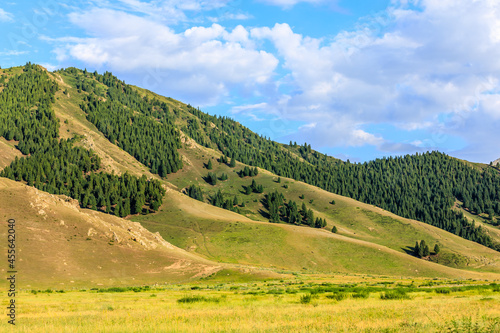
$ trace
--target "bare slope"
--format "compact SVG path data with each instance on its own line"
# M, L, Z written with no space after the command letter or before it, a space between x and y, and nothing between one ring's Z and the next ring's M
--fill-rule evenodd
M13 161L14 161L15 157L22 157L23 155L19 150L14 147L18 143L14 141L8 141L4 138L0 136L0 170L4 169L7 166Z
M75 285L114 285L121 284L132 285L144 283L157 283L188 280L209 275L220 270L222 266L190 254L166 242L160 235L151 233L139 224L105 214L78 208L77 203L70 199L47 194L38 190L4 178L0 178L0 210L4 224L0 237L7 239L6 221L11 218L16 220L17 260L17 268L20 277L19 282L21 287L34 286L68 287ZM6 254L6 242L2 242L2 251Z

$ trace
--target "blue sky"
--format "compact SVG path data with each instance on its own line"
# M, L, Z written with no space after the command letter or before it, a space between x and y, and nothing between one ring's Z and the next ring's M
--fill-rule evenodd
M495 0L362 0L356 1L336 0L118 0L61 1L38 0L19 2L1 2L0 7L0 66L5 67L21 65L28 61L44 65L50 70L72 66L103 72L108 70L127 82L194 105L209 113L230 116L257 132L280 142L309 142L316 150L351 161L365 161L379 157L437 150L472 161L487 162L500 157L500 130L500 3Z

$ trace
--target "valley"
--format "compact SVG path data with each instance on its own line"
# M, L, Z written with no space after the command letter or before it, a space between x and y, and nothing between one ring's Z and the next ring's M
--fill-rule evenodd
M16 219L20 297L26 309L19 317L26 332L35 329L44 315L35 309L41 304L57 315L49 324L66 330L86 332L102 330L111 319L113 331L136 330L139 324L135 319L123 319L134 310L156 322L155 312L167 307L173 311L158 325L174 322L178 330L260 330L272 332L285 324L292 332L305 322L310 332L329 330L390 330L428 332L466 324L469 319L485 328L498 326L498 311L489 305L499 301L500 270L500 210L500 174L493 166L469 164L437 152L379 160L364 164L345 162L314 151L310 145L281 144L258 135L231 119L212 117L186 104L124 83L110 73L91 73L74 68L51 72L37 65L0 69L2 102L0 136L0 213L4 220ZM421 259L413 247L423 240L431 251ZM474 317L454 318L454 313L463 312L469 305L475 310ZM397 301L384 299L386 294L397 293L402 287L406 296ZM373 312L373 321L359 321L360 313ZM410 313L418 313L412 322L401 319ZM152 310L138 309L138 304L150 304ZM265 312L278 313L274 323ZM1 252L6 253L9 245L2 241ZM344 319L333 324L331 314ZM6 227L0 233L1 239L7 239ZM82 312L92 320L84 324ZM25 90L33 91L33 97L26 97ZM294 321L289 313L301 313ZM389 310L391 318L382 318Z

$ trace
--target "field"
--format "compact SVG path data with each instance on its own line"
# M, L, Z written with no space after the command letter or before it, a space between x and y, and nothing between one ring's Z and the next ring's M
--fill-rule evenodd
M25 290L16 297L19 305L16 327L17 332L224 332L449 332L500 332L500 285L488 282L435 279L396 280L381 276L357 275L316 276L308 275L297 275L292 279L254 282L243 281L228 283L222 282L223 272L194 284L160 285L150 287L66 290ZM0 324L0 328L5 332L7 324L5 318Z

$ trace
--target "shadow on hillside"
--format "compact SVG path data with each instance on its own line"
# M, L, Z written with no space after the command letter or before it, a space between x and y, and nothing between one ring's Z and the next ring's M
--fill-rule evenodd
M407 254L412 256L416 256L414 255L415 251L415 247L412 247L409 246L405 247L400 248Z
M270 219L270 214L266 211L262 209L259 209L258 212L261 216L267 219Z

